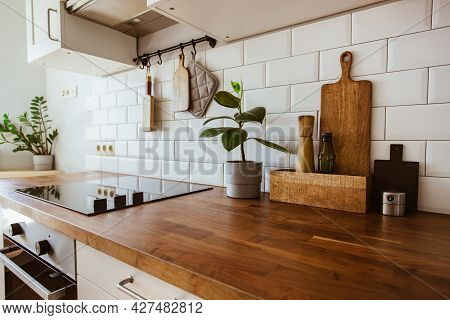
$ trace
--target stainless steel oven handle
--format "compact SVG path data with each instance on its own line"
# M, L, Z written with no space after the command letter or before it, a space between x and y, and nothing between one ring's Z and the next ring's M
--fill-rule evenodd
M117 286L118 289L128 295L137 300L147 300L147 299L131 290L125 287L126 284L133 283L134 281L134 279L131 275L126 278L118 283Z
M48 36L50 40L58 42L58 38L52 36L51 33L51 20L50 13L52 12L57 13L58 11L54 9L50 8L48 8L47 13L48 32Z
M54 292L49 291L48 289L43 286L30 275L27 273L4 254L4 253L8 252L12 252L11 247L0 250L0 262L4 264L4 266L12 272L30 288L45 300L55 300L60 299L66 296L66 288L60 289ZM17 247L17 251L21 249L20 247Z

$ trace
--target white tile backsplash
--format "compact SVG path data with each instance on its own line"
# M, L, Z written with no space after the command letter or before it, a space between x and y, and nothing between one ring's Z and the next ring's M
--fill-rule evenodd
M109 109L108 112L108 123L113 124L126 123L127 121L127 108L115 108L113 109Z
M444 66L438 67L430 68L429 73L429 103L441 103L450 102L450 66Z
M249 64L276 59L287 57L291 56L291 30L283 30L285 31L278 32L263 36L244 41L244 60L245 64Z
M385 138L385 108L372 108L371 119L371 140L384 140Z
M137 106L132 106L127 108L127 112L128 116L127 115L128 123L138 123L143 122L143 105L135 105Z
M425 163L426 141L372 141L370 146L371 152L371 171L373 174L374 160L390 160L390 144L403 144L403 161L410 161L419 162L419 173L421 176L425 175Z
M388 45L388 71L394 71L412 69L450 64L450 40L450 27L440 29L436 29L428 32L424 32L391 39Z
M301 115L311 115L315 117L315 123L314 138L317 138L317 112L302 112L300 113L294 113L272 114L268 114L266 118L266 139L270 141L281 141L298 140L299 135L298 124L298 117Z
M138 68L134 70L127 73L127 87L132 88L133 88L145 85L146 81L146 70L144 69L142 70Z
M97 156L86 156L86 168L87 170L96 171L101 171L101 157Z
M123 140L136 140L137 138L137 124L119 124L118 127L118 139Z
M108 120L108 115L107 110L100 110L96 111L93 111L92 114L92 124L94 125L98 125L107 124Z
M418 204L419 210L433 212L437 212L441 213L450 214L450 197L448 196L450 188L450 179L429 177L419 177L419 195Z
M85 139L88 140L96 140L100 139L100 127L96 126L91 126L93 127L86 127L85 130Z
M224 186L224 165L222 164L209 163L197 162L190 162L190 182L193 183L205 184L219 186Z
M299 83L317 81L318 79L318 58L319 56L317 52L309 54L291 57L267 62L266 69L266 86L271 87Z
M246 66L228 69L224 70L223 76L224 80L224 90L229 91L234 91L231 85L231 81L239 82L242 78L244 85L244 90L248 90L261 88L265 88L265 63L258 63L256 64L246 65Z
M295 168L298 139L298 116L304 114L314 115L316 119L314 138L315 159L318 151L317 117L320 113L320 89L323 84L337 81L341 71L339 57L346 49L353 53L352 77L356 80L370 80L373 85L373 99L371 134L371 168L375 159L389 159L389 144L398 143L404 144L404 160L420 162L419 205L422 210L450 213L450 203L444 195L450 193L449 145L450 135L448 120L450 116L450 4L438 11L449 0L434 0L432 9L430 0L403 0L324 19L224 45L198 53L196 60L214 74L219 81L218 90L232 91L230 81L244 80L244 110L257 106L265 106L268 113L263 125L248 123L245 127L251 137L260 137L289 147L290 153L285 154L263 146L251 140L245 146L247 158L265 162L263 190L270 191L270 169L288 167ZM165 60L162 65L152 64L153 92L157 102L155 113L155 131L145 133L142 129L142 105L145 88L145 70L136 69L92 82L92 95L84 100L82 107L92 119L85 128L85 137L89 155L86 159L86 169L99 170L151 177L131 180L133 185L160 193L163 187L156 178L224 186L224 161L239 160L241 156L239 147L228 153L223 148L220 136L212 139L199 139L205 119L218 116L233 116L237 110L223 107L212 101L204 118L197 119L188 112L171 112L173 93L172 78L178 66L178 60ZM208 123L207 127L236 126L231 120L219 120ZM96 152L96 144L114 145L114 152ZM167 183L164 188L171 188L172 183Z
M102 126L100 127L101 131L101 139L104 140L115 140L117 137L117 126L115 125L105 125L107 126Z
M99 95L108 92L107 79L101 79L93 81L92 86L92 94L95 95Z
M189 162L177 161L163 161L162 164L162 178L167 180L182 181L187 182L189 181L190 171L190 164Z
M87 111L91 111L98 110L100 106L100 101L99 96L94 96L90 97L87 97L85 100L85 110Z
M118 91L124 89L125 89L127 81L127 73L122 73L120 74L115 74L108 78L108 91L112 92L114 91Z
M119 169L118 162L118 158L116 157L101 156L101 170L106 172L117 173L118 173L118 167Z
M439 28L443 27L450 26L450 4L449 0L433 0L433 5L432 26L434 28Z
M117 94L117 105L120 106L129 106L136 105L137 103L137 90L135 89L128 89L120 91Z
M320 110L321 92L321 86L327 82L315 82L311 83L298 84L291 86L291 112L306 111L316 111Z
M438 104L436 105L423 105L403 107L397 107L387 108L386 119L386 140L450 140L450 128L449 124L450 114L450 104Z
M243 63L243 42L237 42L237 43L215 48L207 51L205 59L206 63L206 68L210 71L214 71L241 66Z
M152 80L152 81L156 82L160 82L167 81L173 79L173 78L175 71L175 64L174 60L167 60L169 61L164 61L164 63L160 65L156 63L152 63L151 69L150 69Z
M266 113L280 113L289 112L290 108L290 86L282 86L281 87L265 88L266 89L249 90L244 92L244 110L248 111L249 110L255 107L259 107L261 106L266 108Z
M293 29L292 32L292 54L296 55L334 48L346 46L351 44L351 14L341 16L301 26Z
M358 77L353 80L368 80L372 82L372 91L373 101L372 103L374 107L421 104L427 103L428 79L428 69L417 69L419 70L414 70L399 72L388 73L359 77Z
M387 40L382 40L336 49L324 51L320 53L320 80L336 79L341 77L340 55L345 51L350 51L352 54L352 62L351 75L352 77L357 76L381 73L386 72L387 56Z
M352 33L353 43L359 43L388 38L400 35L428 30L431 26L431 0L408 0L404 1L400 1L356 12L352 14L353 19L352 24Z
M103 109L115 107L117 106L117 97L115 92L111 92L111 93L104 94L100 96L100 107Z
M128 142L126 141L116 141L115 144L115 155L118 156L127 156L128 154L127 148Z
M450 141L428 141L426 151L426 175L436 177L450 177Z

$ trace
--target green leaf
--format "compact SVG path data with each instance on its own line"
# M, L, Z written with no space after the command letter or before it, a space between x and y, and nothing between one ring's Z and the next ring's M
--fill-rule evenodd
M222 143L225 149L230 152L230 151L234 149L246 141L248 134L246 130L239 128L231 128L223 133L222 136Z
M220 91L215 94L214 99L217 103L225 107L230 108L239 108L240 104L240 99L236 97L230 93L225 91Z
M202 124L205 125L210 122L214 120L223 119L229 119L235 121L234 118L233 118L229 116L218 116L220 117L215 117L207 120Z
M241 84L238 82L231 81L231 86L232 86L234 91L240 96L241 96Z
M260 143L266 146L282 152L288 152L288 150L283 147L279 145L259 138L251 138L248 140L252 139L255 140Z
M243 122L257 122L262 123L265 117L266 111L264 107L256 107L248 111L242 113L236 117L235 116L236 121Z
M205 130L200 133L200 137L204 138L208 138L217 136L232 128L230 127L222 127L218 128L209 128Z

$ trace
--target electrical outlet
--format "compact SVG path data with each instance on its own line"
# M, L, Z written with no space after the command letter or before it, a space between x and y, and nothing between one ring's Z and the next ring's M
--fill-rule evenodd
M75 84L74 86L69 88L65 88L61 89L61 96L66 99L72 99L77 97L77 87Z

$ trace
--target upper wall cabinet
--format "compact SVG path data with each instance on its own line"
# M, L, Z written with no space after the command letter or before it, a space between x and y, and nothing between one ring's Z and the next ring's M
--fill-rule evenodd
M63 2L59 0L26 0L27 32L27 50L29 63L43 64L50 67L92 75L103 76L129 69L135 66L133 59L136 55L136 38L106 27L67 13Z
M147 0L147 5L154 10L170 18L190 25L221 41L230 41L244 38L258 34L306 22L338 13L383 1L384 0L347 0L343 1L331 0L230 0L223 1L212 0Z

